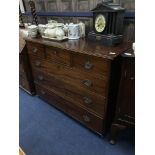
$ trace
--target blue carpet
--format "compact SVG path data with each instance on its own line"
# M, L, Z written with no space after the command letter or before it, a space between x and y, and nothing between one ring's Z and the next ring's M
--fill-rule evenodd
M35 96L32 97L22 90L20 89L19 94L20 92L20 102L19 107L20 112L19 131L20 131L19 135L19 139L20 145L26 153L26 155L134 155L134 140L132 132L124 132L119 136L118 141L116 145L110 145L108 141L108 136L101 138L84 127L75 121L58 110L49 105L39 98Z

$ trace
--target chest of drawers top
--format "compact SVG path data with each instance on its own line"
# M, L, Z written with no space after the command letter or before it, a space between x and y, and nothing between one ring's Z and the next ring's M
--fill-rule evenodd
M123 43L117 46L113 47L109 47L102 45L99 44L86 39L72 40L65 41L61 42L55 42L48 40L47 40L40 38L32 38L28 37L24 39L27 41L37 43L53 47L59 48L65 50L71 51L76 53L89 55L112 60L119 55L124 52L131 48L131 44L129 43Z

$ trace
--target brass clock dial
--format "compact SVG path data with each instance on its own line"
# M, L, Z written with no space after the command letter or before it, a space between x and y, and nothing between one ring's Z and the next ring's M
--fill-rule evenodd
M106 21L105 17L101 14L100 14L96 16L95 23L95 28L97 32L103 32L106 26Z

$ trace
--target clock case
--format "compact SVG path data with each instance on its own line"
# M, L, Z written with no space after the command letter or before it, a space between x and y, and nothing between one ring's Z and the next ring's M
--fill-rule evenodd
M106 2L101 2L103 3L99 3L93 10L91 10L93 13L93 31L92 31L88 33L88 38L91 40L99 42L102 44L106 45L111 46L121 43L123 40L123 27L125 9L120 6L120 5L112 3ZM105 17L106 21L106 25L104 30L101 32L97 32L95 28L95 18L100 14L101 14Z

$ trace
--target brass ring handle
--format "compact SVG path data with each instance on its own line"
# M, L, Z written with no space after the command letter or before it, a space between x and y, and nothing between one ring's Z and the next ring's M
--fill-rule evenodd
M36 61L35 64L35 66L39 67L41 64L41 62L40 61Z
M83 97L84 103L87 103L85 104L89 105L93 102L92 101L91 99L87 97Z
M84 68L90 70L88 69L92 69L93 65L90 61L86 61L88 62L85 62Z
M40 76L39 74L38 79L42 81L44 78L41 74Z
M32 52L33 50L33 53L35 53L39 50L37 48L33 48Z
M83 81L84 85L88 87L90 87L92 85L92 81L87 79Z
M83 120L86 122L90 122L91 121L90 117L86 116L88 115L83 115Z
M41 94L44 95L46 94L46 92L42 90L41 89Z

